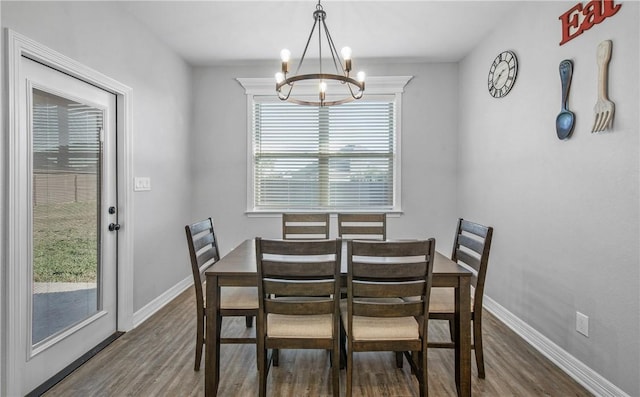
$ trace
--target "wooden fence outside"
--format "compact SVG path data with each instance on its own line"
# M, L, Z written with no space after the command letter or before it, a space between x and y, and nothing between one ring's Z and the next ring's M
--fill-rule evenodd
M46 204L58 204L76 202L89 201L97 199L97 174L68 173L34 173L33 188L33 205Z

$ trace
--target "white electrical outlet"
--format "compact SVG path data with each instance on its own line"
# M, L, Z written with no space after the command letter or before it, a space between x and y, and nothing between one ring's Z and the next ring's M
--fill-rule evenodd
M582 334L587 337L589 336L589 317L582 313L578 312L576 312L576 331Z
M135 177L134 180L134 191L149 191L151 190L151 186L150 177Z

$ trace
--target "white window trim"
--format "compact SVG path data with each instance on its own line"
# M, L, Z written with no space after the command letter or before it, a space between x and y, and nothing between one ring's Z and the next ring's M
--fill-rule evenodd
M402 94L406 85L414 76L369 76L366 83L365 97L379 95L394 96L396 111L395 121L396 135L396 165L394 169L394 208L387 213L401 213L401 190L401 143L402 131L401 127L402 113ZM275 81L271 78L237 78L237 80L245 90L247 98L247 177L246 184L247 188L246 211L247 215L267 215L281 212L280 211L264 210L254 210L254 185L250 182L254 180L252 158L252 110L255 97L269 97L276 98ZM303 86L299 88L299 95L315 95L316 86Z

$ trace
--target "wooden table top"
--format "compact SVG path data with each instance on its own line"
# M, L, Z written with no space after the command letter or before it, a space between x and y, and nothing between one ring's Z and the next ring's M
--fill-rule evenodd
M247 239L237 247L222 258L205 272L206 275L245 276L253 276L257 273L255 246L255 239ZM452 276L457 277L469 277L473 274L464 267L452 261L452 260L438 252L437 251L434 260L433 275L434 279L444 277L448 277ZM347 274L347 264L345 251L343 254L342 266L341 273Z

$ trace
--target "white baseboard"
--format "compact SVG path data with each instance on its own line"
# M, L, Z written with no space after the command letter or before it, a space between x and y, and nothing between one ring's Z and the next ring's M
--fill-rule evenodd
M485 295L484 300L484 308L504 323L517 334L571 377L596 396L610 397L630 397L629 395L567 352L536 330L510 312L505 308L490 298Z
M192 275L184 279L153 300L133 314L133 328L135 328L159 310L174 299L188 288L192 286L193 282Z

